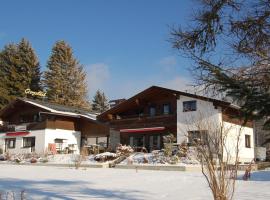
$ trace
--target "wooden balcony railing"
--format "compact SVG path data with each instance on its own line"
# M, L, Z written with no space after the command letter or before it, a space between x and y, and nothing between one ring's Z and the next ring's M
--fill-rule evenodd
M169 115L165 115L147 116L127 116L123 118L119 119L112 119L110 122L110 126L114 128L123 128L142 127L161 126L169 126L169 125L173 126L175 125L176 127L176 123L177 119L176 114L167 114Z
M167 118L174 117L177 115L175 114L166 114L156 115L150 116L152 115L147 115L143 114L145 115L125 115L117 116L111 120L114 121L119 121L134 120L152 119L163 118Z
M0 132L11 132L18 131L31 130L35 130L42 129L46 128L46 121L42 121L40 122L32 122L26 123L14 124L4 123L3 126L0 127Z

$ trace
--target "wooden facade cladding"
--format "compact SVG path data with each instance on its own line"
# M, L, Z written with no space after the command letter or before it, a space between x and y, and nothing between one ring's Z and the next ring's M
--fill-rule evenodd
M58 118L60 117L53 119L47 119L46 122L46 128L51 129L58 129L73 130L78 131L79 129L78 125L76 123L77 119L75 118Z
M110 127L116 129L120 130L121 129L143 128L157 127L164 126L164 127L168 126L168 127L172 126L176 126L176 118L177 120L176 114L171 114L169 115L163 115L151 117L145 117L131 118L125 119L111 120L110 123Z
M23 103L19 102L15 105L10 107L6 113L8 113L3 115L2 114L1 118L3 121L7 121L11 124L20 124L24 122L28 123L33 122L34 122L34 115L38 115L40 111L41 112L47 111L46 110ZM22 121L23 120L25 121Z
M244 120L239 119L240 113L239 113L240 111L235 109L227 108L225 109L223 109L222 114L222 119L224 122L228 122L233 124L240 125L246 127L253 128L253 121L250 121L250 120L245 123L244 124Z
M109 136L109 127L104 124L99 123L95 123L85 119L81 119L78 125L80 128L81 133L82 137L98 137Z
M141 93L122 103L108 111L98 117L99 120L107 123L109 127L117 131L125 129L138 129L143 128L164 127L164 130L156 131L150 131L138 133L131 133L121 132L120 142L123 144L129 144L129 138L134 135L143 135L147 147L150 135L159 135L162 143L162 136L166 135L171 134L177 135L177 95L167 91L153 90L148 90L145 92ZM164 106L166 105L170 108L168 112L164 114ZM154 114L150 112L150 108L154 108L155 111Z

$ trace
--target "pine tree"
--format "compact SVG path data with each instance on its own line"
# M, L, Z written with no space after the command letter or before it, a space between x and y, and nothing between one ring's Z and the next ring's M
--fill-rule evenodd
M7 104L14 99L18 97L26 97L25 89L29 88L33 90L40 90L40 69L38 60L33 49L28 41L23 38L19 44L9 44L4 47L0 54L0 75L2 79L0 87L0 109L4 107Z
M18 54L20 61L21 75L22 81L26 90L26 86L27 87L34 91L38 91L41 90L40 80L41 76L39 62L33 48L32 48L30 44L27 40L23 38L18 45Z
M240 118L244 119L245 121L255 119L267 119L264 127L270 129L270 64L270 23L269 0L264 1L260 0L246 1L235 0L231 1L217 0L209 0L205 1L198 1L196 13L193 17L189 27L172 28L171 33L171 40L173 48L179 50L182 55L191 59L194 67L191 70L199 85L211 90L214 88L216 93L223 93L241 107L241 114Z
M87 101L87 91L86 74L83 69L83 67L78 60L74 58L72 48L64 41L59 41L55 43L52 52L47 64L47 70L44 74L44 84L46 88L47 92L48 100L55 103L71 106L89 109L89 104Z
M14 51L16 48L16 46L14 45L8 45L4 47L3 51L0 52L0 76L2 80L1 79L0 90L0 109L1 109L7 104L11 101L13 96L10 95L11 92L10 89L15 89L11 87L11 79L10 74L11 76L11 71L15 71L14 70L12 66L14 65L9 65L10 62L6 62L9 60L13 60L15 54Z
M94 97L92 105L92 109L97 112L101 112L100 113L105 111L109 109L109 104L107 99L104 93L99 90L98 89Z
M8 95L9 95L8 99L12 99L13 96L23 96L23 87L21 83L22 80L20 76L21 69L20 68L20 63L19 65L20 60L18 56L17 45L15 44L9 44L7 45L6 45L1 53L0 58L1 67L1 71L3 79L3 84L1 84L3 88L8 91Z

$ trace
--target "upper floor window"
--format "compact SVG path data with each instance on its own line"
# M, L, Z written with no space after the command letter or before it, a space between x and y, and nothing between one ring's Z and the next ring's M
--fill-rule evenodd
M196 101L184 101L183 104L183 112L196 111L197 109L197 105Z
M191 145L206 144L208 139L208 132L205 130L201 130L203 131L188 131L188 143Z
M164 104L163 107L163 114L165 115L170 114L170 104Z
M151 117L155 116L156 114L156 107L155 106L151 106L149 112Z
M251 139L250 135L245 135L245 147L247 148L251 148L251 140L250 137Z

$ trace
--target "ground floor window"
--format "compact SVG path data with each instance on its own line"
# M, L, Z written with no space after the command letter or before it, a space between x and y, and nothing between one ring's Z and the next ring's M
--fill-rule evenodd
M251 148L251 139L250 135L245 135L245 147L247 148Z
M161 135L159 134L132 134L128 136L129 141L128 141L130 146L134 148L137 151L141 151L142 148L146 148L148 151L157 150L161 148Z
M198 143L205 144L206 140L207 142L208 136L208 132L206 131L188 131L188 141L189 145L194 145Z
M55 142L56 150L58 153L62 153L63 149L64 151L64 145L65 147L64 143L66 143L66 139L57 138L53 141Z
M130 146L137 148L138 147L144 147L145 145L145 139L144 135L139 135L137 136L130 136L129 138L129 142Z
M35 146L35 137L23 137L23 148L31 148L31 152L33 152L35 149L34 150Z
M6 138L5 141L6 147L7 149L11 149L15 148L16 142L16 138Z
M88 137L86 143L87 145L91 145L96 144L101 146L105 148L109 147L108 146L108 137L106 136L104 137Z
M155 150L160 149L160 135L152 135L151 137L150 135L149 141L150 139L149 143L149 146L150 150Z

